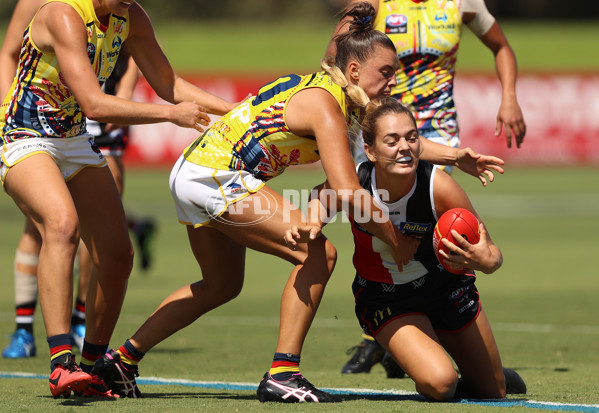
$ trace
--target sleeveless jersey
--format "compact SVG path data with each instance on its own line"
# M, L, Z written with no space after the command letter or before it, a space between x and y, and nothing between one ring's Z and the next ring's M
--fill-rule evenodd
M388 245L379 239L375 237L364 228L350 218L355 247L353 262L358 274L363 278L372 281L388 284L405 284L433 272L437 274L443 270L435 255L432 242L433 231L437 221L433 198L433 185L436 167L425 161L420 160L417 170L417 176L414 184L409 193L396 202L384 204L377 192L375 171L373 162L364 162L358 165L357 172L361 186L373 196L375 203L386 213L391 221L404 234L420 238L421 242L416 254L408 264L403 266L403 271L399 272Z
M55 54L39 50L30 37L31 22L24 33L17 75L1 109L0 123L3 143L9 143L22 138L33 137L66 138L80 135L86 131L85 117L79 105L64 81ZM81 17L86 27L87 35L87 54L98 79L101 84L109 77L115 66L121 46L129 33L129 16L110 16L108 26L104 27L98 20L94 10L92 0L49 0L45 4L52 2L66 3L73 7Z
M293 74L281 77L261 87L257 96L251 97L236 108L219 119L183 152L187 161L203 166L224 170L243 170L264 181L268 180L282 173L288 166L315 162L320 159L315 138L296 135L289 130L285 120L285 113L288 102L297 92L310 88L321 88L329 92L337 101L349 126L352 122L353 116L348 110L344 91L324 71L303 76Z
M427 0L419 2L411 0L379 0L379 7L375 21L375 29L387 34L395 45L398 53L399 67L397 74L397 86L392 90L392 95L415 112L419 133L424 137L445 137L450 138L458 135L458 127L456 110L453 98L453 85L456 61L462 26L460 7L461 0Z

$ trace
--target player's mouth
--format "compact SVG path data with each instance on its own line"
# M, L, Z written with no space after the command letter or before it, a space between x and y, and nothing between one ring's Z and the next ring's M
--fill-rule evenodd
M412 161L412 157L408 155L409 156L403 156L395 160L397 161L394 162L398 163L403 164L410 164Z

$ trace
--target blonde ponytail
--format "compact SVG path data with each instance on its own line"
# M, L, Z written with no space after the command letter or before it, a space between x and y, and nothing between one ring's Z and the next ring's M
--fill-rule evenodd
M339 67L335 65L333 58L327 57L321 61L321 68L331 77L332 81L343 89L346 95L354 105L363 108L369 103L370 99L362 88L349 82Z

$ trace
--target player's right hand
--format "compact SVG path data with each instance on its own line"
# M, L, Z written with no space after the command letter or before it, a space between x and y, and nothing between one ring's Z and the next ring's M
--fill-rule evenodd
M413 237L406 236L400 231L396 227L396 237L399 244L394 248L392 248L392 255L397 265L400 272L403 271L403 266L408 264L414 257L420 244L420 240Z
M195 102L182 102L177 104L173 108L171 122L179 126L189 128L193 128L201 132L205 131L202 126L208 126L210 119L205 110Z

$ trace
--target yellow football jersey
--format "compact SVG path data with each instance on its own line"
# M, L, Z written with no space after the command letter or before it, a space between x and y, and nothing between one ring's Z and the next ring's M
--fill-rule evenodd
M282 173L287 166L311 163L320 160L316 140L312 137L297 136L289 130L285 120L285 113L288 101L299 91L315 87L327 90L337 101L346 118L347 124L351 125L352 117L347 107L345 94L341 87L334 83L324 71L304 76L293 74L281 77L263 86L257 95L248 99L218 120L183 152L187 161L204 166L224 170L245 170L260 179L266 181Z
M447 137L457 135L457 118L453 96L453 81L455 74L455 66L462 27L462 20L460 10L460 0L380 0L375 25L376 29L388 35L395 45L398 54L399 66L397 73L397 86L392 90L392 95L414 110L421 135L427 137L440 136Z
M30 137L49 137L66 138L79 135L85 132L85 117L75 98L64 81L55 54L39 50L30 36L30 25L24 33L17 75L1 108L0 124L3 143L8 143L18 139ZM111 74L116 64L120 49L129 32L129 17L111 15L107 26L103 26L98 20L91 0L50 0L45 3L60 2L68 4L74 8L81 17L87 29L87 54L100 83L104 82Z

